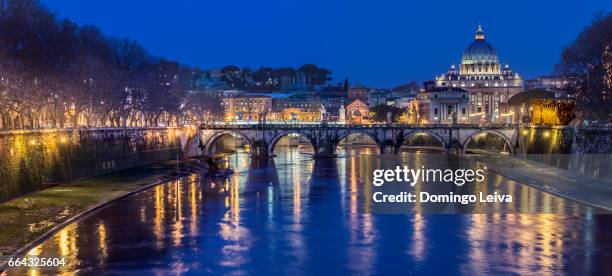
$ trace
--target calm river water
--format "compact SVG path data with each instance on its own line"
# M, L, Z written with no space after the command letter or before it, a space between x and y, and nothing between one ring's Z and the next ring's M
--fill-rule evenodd
M396 215L366 214L365 198L370 191L364 180L381 157L375 154L376 149L363 147L347 150L337 158L316 160L294 148L279 148L274 160L252 161L243 152L230 156L230 162L237 172L227 179L203 179L194 175L177 181L158 186L117 202L65 228L32 250L29 254L50 257L65 256L67 265L58 269L26 268L8 270L9 275L26 273L37 275L52 272L69 274L156 275L197 274L321 274L378 274L388 273L417 274L549 273L612 274L612 221L610 216L590 214L589 208L541 192L492 173L488 174L482 188L491 191L502 190L516 195L517 203L504 208L520 209L522 205L531 205L537 209L554 210L554 214L495 214L461 215L426 214ZM427 165L444 166L444 155L435 153L402 153L399 161Z

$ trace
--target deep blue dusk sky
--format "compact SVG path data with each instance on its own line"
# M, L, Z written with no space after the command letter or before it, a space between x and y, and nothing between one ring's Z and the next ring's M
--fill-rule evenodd
M451 63L459 63L463 50L472 40L477 23L482 22L488 40L497 50L500 60L527 78L550 73L560 54L562 47L570 43L598 11L612 11L612 0L578 0L452 1L368 0L287 0L179 1L71 0L42 0L44 4L59 15L83 24L93 24L109 35L133 38L140 42L153 54L203 68L220 67L229 64L254 68L262 66L280 67L314 63L332 70L335 82L347 77L353 82L358 81L370 87L390 87L414 80L423 81L445 72Z

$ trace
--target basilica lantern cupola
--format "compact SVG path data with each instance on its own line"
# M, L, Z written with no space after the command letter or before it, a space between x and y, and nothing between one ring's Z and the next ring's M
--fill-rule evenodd
M478 40L483 40L485 39L484 32L480 23L477 28L476 34L475 35L475 39Z

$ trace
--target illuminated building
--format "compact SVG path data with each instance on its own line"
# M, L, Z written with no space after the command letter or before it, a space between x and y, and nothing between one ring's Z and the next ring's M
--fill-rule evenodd
M317 122L321 121L321 113L320 109L316 108L284 108L281 113L282 118L279 118L283 121L308 122Z
M436 77L435 84L438 87L444 87L461 88L469 92L469 107L468 114L473 115L470 122L509 122L508 118L500 115L508 113L508 108L505 102L512 96L523 91L523 81L519 74L513 72L508 65L501 66L495 49L486 41L482 26L479 25L475 34L475 39L465 50L462 57L461 63L458 68L454 65L451 66L447 73Z
M267 95L262 95L243 94L223 99L222 104L224 108L224 113L225 121L257 121L263 118L272 108L272 98Z
M373 91L369 93L368 98L368 104L373 107L380 105L389 105L394 106L400 108L406 108L411 106L413 101L416 99L417 91L406 91L408 92L400 91L394 91L382 90L380 91Z
M555 97L555 93L544 89L532 89L516 95L508 100L508 104L512 110L510 113L514 121L526 124L543 125L568 125L573 119L575 114L574 110L575 104L572 99L560 99Z
M365 123L369 118L369 106L359 99L356 99L348 105L346 107L346 113L348 121L352 123Z
M290 94L269 94L274 96L272 103L273 107L268 119L270 121L281 121L304 122L312 122L321 121L321 117L322 106L320 96L315 92L298 92Z
M572 100L550 99L531 99L529 105L530 106L529 110L531 121L530 123L536 125L567 125L574 117L570 117L564 121L563 114L573 114L574 104ZM571 111L569 112L562 112L563 108Z
M465 90L460 88L442 87L434 87L418 93L417 98L417 108L419 116L418 123L464 123L471 123L470 117L468 111L469 107L468 98L469 93Z

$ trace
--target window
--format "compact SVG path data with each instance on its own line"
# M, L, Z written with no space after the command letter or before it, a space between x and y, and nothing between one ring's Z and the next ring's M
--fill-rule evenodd
M434 110L434 115L438 115L438 110L436 107Z
M462 114L465 115L466 113L466 109L464 108L462 108Z

